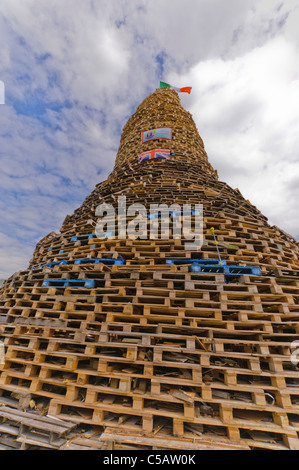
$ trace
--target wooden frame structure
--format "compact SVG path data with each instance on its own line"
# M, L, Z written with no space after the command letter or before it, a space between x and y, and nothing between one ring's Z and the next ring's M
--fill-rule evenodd
M28 269L15 274L2 286L0 302L0 334L5 346L5 361L0 370L0 402L6 403L16 393L29 393L34 401L33 412L38 413L39 403L43 403L47 414L78 425L98 427L101 431L97 442L111 449L299 449L299 366L291 360L294 341L299 339L299 250L297 241L274 225L270 227L265 216L236 190L218 180L217 172L211 166L191 115L183 109L177 93L167 88L158 90L144 100L124 128L114 170L106 181L99 184L72 216L67 216L59 234L51 233L38 243ZM133 240L127 239L99 240L94 233L96 221L95 208L103 202L115 205L118 195L125 195L129 204L139 202L148 207L154 203L202 204L204 212L204 243L200 250L185 251L184 239ZM244 274L228 277L220 272L192 272L193 259L217 260L217 248L226 264L260 268L261 275ZM140 132L159 127L173 127L173 141L140 143ZM170 148L175 155L169 160L149 160L138 165L137 155L152 148ZM213 227L218 246L209 230ZM185 263L166 262L179 258Z

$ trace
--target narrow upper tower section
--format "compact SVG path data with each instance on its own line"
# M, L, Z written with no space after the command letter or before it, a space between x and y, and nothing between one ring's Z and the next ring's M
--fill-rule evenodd
M135 112L124 126L116 159L114 170L119 170L125 163L138 164L138 155L144 152L155 149L169 149L173 155L171 159L186 161L200 165L204 171L217 177L217 173L210 164L203 143L191 114L182 107L178 93L170 88L158 89L140 104ZM163 139L150 140L143 143L141 138L142 132L146 132L151 130L171 127L172 131L171 140Z

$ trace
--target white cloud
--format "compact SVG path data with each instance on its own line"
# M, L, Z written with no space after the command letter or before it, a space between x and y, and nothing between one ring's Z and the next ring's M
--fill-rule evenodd
M299 119L299 97L298 72L299 50L287 39L281 35L240 57L230 60L218 59L203 61L191 68L189 72L181 76L174 74L169 76L169 80L193 85L193 96L190 110L196 121L207 150L211 162L218 171L221 179L236 187L269 218L270 222L295 235L299 236L299 223L297 199L291 198L287 189L294 176L299 173L299 161L298 157L299 139L298 131Z
M32 246L29 246L21 242L14 240L10 236L0 233L0 259L2 260L0 270L0 279L5 279L21 269L22 265L24 268L28 264L28 260L31 258L32 252Z
M142 100L157 87L160 79L182 86L193 85L192 94L182 98L182 104L191 111L205 143L211 163L218 169L221 178L240 190L277 225L295 235L299 235L298 216L296 201L298 194L298 170L297 147L299 76L296 67L298 63L298 8L296 0L247 0L246 5L238 0L131 0L127 3L116 0L53 0L47 3L36 0L15 0L0 4L0 42L6 46L0 50L1 78L5 83L6 105L0 107L0 158L2 170L0 174L2 237L0 241L2 264L7 275L19 265L20 269L26 267L36 241L51 231L59 229L65 215L74 211L99 181L103 180L112 169L123 125Z

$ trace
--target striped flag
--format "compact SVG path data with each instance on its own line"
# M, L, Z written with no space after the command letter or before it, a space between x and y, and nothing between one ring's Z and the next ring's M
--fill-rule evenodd
M186 92L190 94L191 92L192 87L185 87L181 88L175 87L167 83L163 82L160 81L160 88L170 88L178 92Z
M154 150L147 151L143 153L141 153L138 157L138 163L140 163L146 160L155 159L170 159L170 150L160 149L152 149Z

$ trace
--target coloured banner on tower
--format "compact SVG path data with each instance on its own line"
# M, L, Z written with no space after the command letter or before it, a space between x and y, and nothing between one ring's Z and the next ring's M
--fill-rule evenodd
M154 149L143 153L138 156L138 163L140 163L144 161L144 160L157 159L170 159L170 154L171 156L170 150L162 149Z
M142 132L141 135L141 139L142 143L153 140L158 139L163 139L172 140L172 128L157 128L159 129L154 129Z

